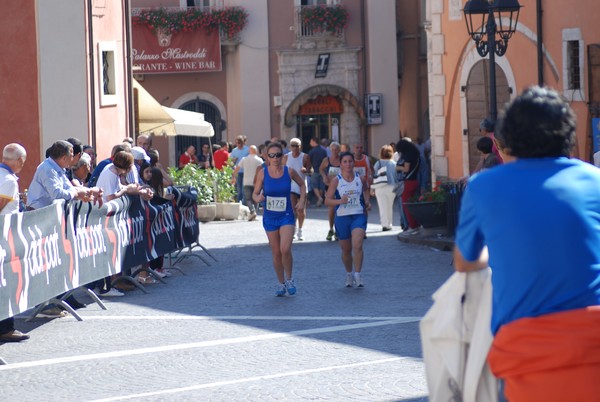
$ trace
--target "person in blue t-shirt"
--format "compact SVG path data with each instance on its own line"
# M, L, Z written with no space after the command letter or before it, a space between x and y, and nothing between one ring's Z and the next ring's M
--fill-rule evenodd
M495 140L506 164L473 175L468 182L462 201L454 255L456 269L461 273L491 267L493 289L491 330L495 336L488 360L493 373L506 381L506 396L510 401L531 400L589 400L590 395L600 396L600 236L600 170L590 164L568 157L575 142L575 116L569 105L553 90L532 86L510 103L497 126Z
M235 141L236 147L231 151L230 156L234 164L234 168L237 167L240 161L249 154L249 147L245 145L246 141L246 137L241 135L236 137ZM236 196L238 202L244 203L243 190L243 177L244 171L243 169L239 169L236 180Z

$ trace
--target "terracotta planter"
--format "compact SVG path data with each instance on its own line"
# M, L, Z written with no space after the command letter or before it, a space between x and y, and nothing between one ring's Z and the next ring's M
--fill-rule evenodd
M217 211L216 206L215 204L209 204L205 205L198 205L198 213L199 221L202 222L209 222L215 220Z
M229 203L216 203L216 218L219 219L230 220L234 220L238 219L240 212L240 205L242 205L238 203L233 202Z
M403 203L407 208L410 213L419 224L425 228L441 227L447 225L447 209L446 202L420 202L416 203Z

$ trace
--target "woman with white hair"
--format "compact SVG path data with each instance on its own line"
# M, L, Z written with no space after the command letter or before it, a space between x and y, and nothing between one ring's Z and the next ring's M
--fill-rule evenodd
M305 184L306 188L308 188L306 177L311 168L310 157L301 151L301 140L297 138L292 138L290 141L291 152L284 155L282 164L293 169L298 173ZM297 231L294 237L300 240L304 240L302 229L306 214L306 202L303 209L296 209L295 207L297 204L300 197L300 188L297 183L292 182L291 193L291 200L297 223Z

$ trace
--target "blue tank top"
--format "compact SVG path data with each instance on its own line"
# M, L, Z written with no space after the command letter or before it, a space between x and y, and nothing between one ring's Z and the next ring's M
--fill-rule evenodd
M273 178L269 175L267 166L263 167L264 173L264 178L263 187L265 199L264 204L264 215L270 217L278 217L293 214L290 196L291 190L291 177L287 166L283 167L284 171L282 177L278 178Z

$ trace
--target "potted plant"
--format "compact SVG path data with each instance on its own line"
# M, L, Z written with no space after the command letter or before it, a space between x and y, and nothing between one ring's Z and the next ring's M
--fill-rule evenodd
M198 193L198 214L200 222L206 222L214 220L216 216L216 206L214 202L214 180L210 171L200 169L196 164L189 164L180 170L173 167L169 167L169 173L177 186L189 186L197 189Z
M415 195L409 202L403 203L411 214L419 224L425 228L429 228L446 226L447 222L447 198L448 194L439 181L432 190L421 194Z
M216 215L217 219L221 219L232 220L237 219L240 213L240 204L235 201L236 193L236 189L232 182L233 172L233 163L230 158L222 169L209 169L214 177L214 187L216 206Z

